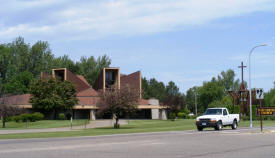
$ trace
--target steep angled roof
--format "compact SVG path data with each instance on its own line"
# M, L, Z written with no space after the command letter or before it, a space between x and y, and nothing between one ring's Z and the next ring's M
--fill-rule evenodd
M76 76L85 83L86 83L86 85L90 86L86 79L83 77L85 76L79 75Z
M68 70L66 68L66 79L71 82L76 86L77 93L87 89L90 88L89 84L86 83L87 81L86 82L81 79L74 74Z
M122 87L126 86L130 86L130 87L135 89L139 91L140 95L140 99L142 97L141 95L142 91L142 87L141 83L142 85L141 77L141 73L142 72L139 71L135 72L131 74L122 76L121 78L120 76L120 86Z
M93 89L94 88L90 88L88 89L87 89L77 93L77 97L82 97L86 96L84 97L90 96L94 97L92 96L98 96L98 92Z

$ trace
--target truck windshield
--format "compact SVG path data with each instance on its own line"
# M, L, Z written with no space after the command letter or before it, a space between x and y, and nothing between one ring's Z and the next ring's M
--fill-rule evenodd
M222 109L207 109L205 113L203 114L206 115L221 115L222 113Z

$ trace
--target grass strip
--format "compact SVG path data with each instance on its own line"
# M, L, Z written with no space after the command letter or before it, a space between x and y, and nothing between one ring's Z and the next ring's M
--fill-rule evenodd
M86 129L81 130L77 131L57 132L34 133L30 133L8 134L2 134L0 135L0 139L12 139L35 138L39 138L62 137L66 137L87 136L110 135L115 134L138 133L150 132L173 131L196 130L196 128L194 120L188 119L190 120L180 120L182 119L174 121L166 120L131 120L129 125L124 125L119 129L115 129L111 127L102 128ZM265 121L263 122L264 126L275 126L275 121ZM241 121L239 125L241 127L249 127L249 121ZM259 127L260 123L259 121L254 121L253 123L254 127ZM229 128L231 127L227 127L225 128Z

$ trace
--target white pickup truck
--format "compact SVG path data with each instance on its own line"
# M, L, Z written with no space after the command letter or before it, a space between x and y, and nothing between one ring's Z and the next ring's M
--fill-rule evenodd
M208 108L202 116L196 118L196 124L198 131L202 131L204 127L205 128L210 127L214 127L216 131L217 130L221 130L223 127L227 126L231 126L232 129L236 129L240 120L239 118L239 114L229 114L227 108Z

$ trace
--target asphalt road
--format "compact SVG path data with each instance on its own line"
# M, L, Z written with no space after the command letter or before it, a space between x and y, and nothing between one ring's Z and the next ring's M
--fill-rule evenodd
M243 130L204 131L200 132L195 131L175 132L147 133L148 134L131 134L107 136L86 137L66 138L33 139L17 140L0 140L0 158L201 158L230 158L234 157L237 158L271 158L275 157L275 133L260 133L243 129Z

